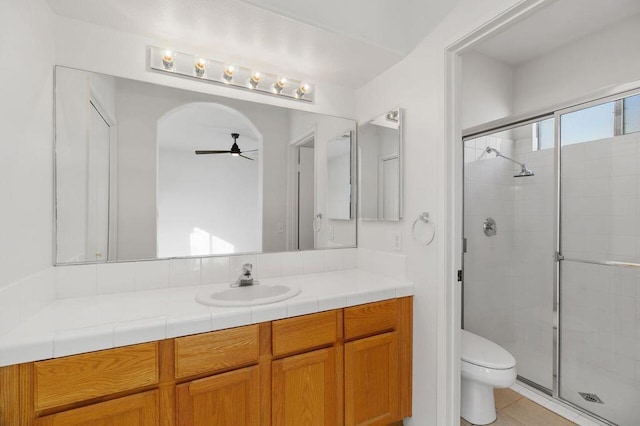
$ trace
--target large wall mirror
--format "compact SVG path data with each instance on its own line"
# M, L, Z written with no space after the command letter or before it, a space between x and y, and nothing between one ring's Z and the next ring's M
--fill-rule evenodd
M356 246L356 222L353 215L355 122L351 120L194 92L56 66L56 264L98 262L280 251Z
M403 190L402 125L402 112L400 108L396 108L358 127L358 145L360 198L359 203L360 218L366 220L391 221L399 221L402 217Z

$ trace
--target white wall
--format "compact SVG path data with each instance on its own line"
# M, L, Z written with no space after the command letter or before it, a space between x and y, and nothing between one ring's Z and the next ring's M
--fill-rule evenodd
M406 58L366 85L357 92L358 121L366 121L396 106L404 107L404 158L405 218L398 223L363 222L359 224L359 247L391 251L395 232L403 235L403 251L407 256L408 278L413 281L415 293L414 328L414 417L406 423L411 425L444 424L444 418L437 419L437 407L456 396L437 394L438 369L437 358L439 345L445 343L438 340L438 298L446 286L457 285L444 281L445 255L440 239L447 194L455 189L445 187L446 166L445 161L445 50L456 41L518 2L507 0L475 1L463 0L423 42ZM422 211L428 211L436 227L436 241L426 248L416 245L411 238L411 225Z
M615 24L587 37L561 47L556 50L518 66L515 70L514 79L514 113L519 114L546 107L562 102L582 97L604 87L640 80L640 55L637 48L637 41L640 37L640 15L634 15L626 20Z
M54 56L53 33L53 14L44 0L3 0L0 4L0 14L3 22L0 28L0 49L3 59L0 63L0 123L2 130L0 137L0 197L2 203L0 217L0 287L50 267L52 263L52 146L53 70Z
M173 149L163 149L161 144L159 156L158 197L158 257L163 258L176 256L244 253L262 251L262 227L260 212L263 208L258 202L259 179L257 162L233 157L229 155L219 155L196 158L192 151ZM203 239L208 239L209 244L202 247Z
M511 66L476 52L470 52L462 55L462 79L461 83L462 91L462 128L464 129L509 116L513 113L513 96L514 70Z

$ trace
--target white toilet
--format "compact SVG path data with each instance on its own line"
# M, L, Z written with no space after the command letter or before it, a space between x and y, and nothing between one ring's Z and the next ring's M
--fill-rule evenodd
M475 425L486 425L496 420L496 413L493 392L494 388L507 388L514 384L517 375L515 358L505 349L493 342L465 330L461 330L461 417Z

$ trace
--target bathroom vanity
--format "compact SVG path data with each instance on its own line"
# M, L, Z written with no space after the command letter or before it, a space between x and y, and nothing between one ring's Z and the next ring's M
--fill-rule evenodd
M129 425L275 425L304 424L323 425L374 425L400 424L402 419L411 415L412 315L412 297L408 296L221 330L52 359L25 363L0 368L0 424L51 426L83 423Z

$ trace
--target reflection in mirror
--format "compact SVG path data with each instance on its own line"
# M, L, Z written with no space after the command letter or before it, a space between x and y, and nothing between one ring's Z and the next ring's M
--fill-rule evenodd
M398 108L386 113L358 127L359 184L360 190L359 209L361 218L366 220L399 221L402 217L402 123L402 110Z
M330 142L337 134L352 134L356 123L351 120L198 93L61 67L56 67L56 263L95 262L279 251L334 247L356 246L355 219L335 221L329 217L332 184L328 178ZM304 134L311 134L312 142L305 187L300 187L295 142ZM307 198L305 212L299 214L298 191ZM306 234L306 244L298 244L298 234Z
M334 138L328 142L327 149L328 189L329 198L328 203L328 218L336 220L349 220L353 218L353 192L351 183L353 174L352 138L353 140L352 132L348 131Z

